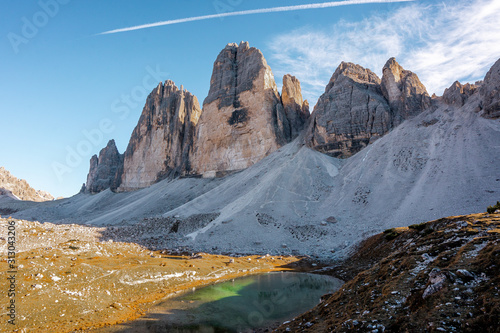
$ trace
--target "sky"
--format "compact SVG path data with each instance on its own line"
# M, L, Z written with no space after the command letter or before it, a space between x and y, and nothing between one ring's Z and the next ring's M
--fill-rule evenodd
M0 163L15 176L27 180L33 188L49 191L55 197L75 195L86 180L91 156L98 153L110 139L115 139L119 151L123 153L143 108L147 95L161 81L172 80L196 95L201 103L208 93L213 62L227 43L246 41L262 51L274 74L279 88L283 74L291 73L301 81L304 96L313 105L322 93L332 74L341 61L354 62L370 69L380 76L385 61L394 56L403 67L416 73L430 92L439 95L456 80L472 82L482 79L490 67L500 56L500 0L454 0L432 1L423 0L392 2L365 0L331 1L279 0L152 0L148 1L114 0L56 0L22 1L0 1L0 121L3 141L0 147Z

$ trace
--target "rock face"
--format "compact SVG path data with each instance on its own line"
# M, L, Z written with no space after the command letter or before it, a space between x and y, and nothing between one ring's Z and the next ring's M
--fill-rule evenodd
M281 99L285 113L290 125L290 132L287 136L292 140L296 138L303 129L306 122L309 117L309 104L307 101L303 101L300 83L297 78L289 74L288 74L283 77L283 83Z
M380 80L373 72L358 65L342 62L333 75L323 94L319 99L310 120L306 135L306 143L317 150L335 157L348 157L368 145L370 141L383 135L392 127L392 117L390 108L381 91Z
M105 148L100 151L99 156L93 155L90 161L90 168L84 190L87 193L98 193L108 188L115 190L117 189L121 182L121 177L123 170L123 155L119 153L114 140L110 140Z
M53 196L47 192L33 189L24 179L19 179L14 176L7 170L3 167L0 167L0 195L3 195L22 200L37 201L37 202L54 200Z
M488 72L485 77L483 84L481 85L480 92L482 99L482 106L484 111L483 116L487 118L496 118L500 117L500 59L496 61L496 62Z
M219 54L214 64L209 93L203 104L203 112L199 120L195 153L192 160L193 171L206 177L212 177L236 170L244 169L252 165L291 140L290 122L282 105L273 74L264 57L258 49L251 47L245 41L238 45L233 43L226 46Z
M119 190L131 190L146 187L168 176L177 176L184 173L188 173L191 169L190 158L193 148L196 130L196 125L202 112L196 97L181 87L181 90L171 81L167 81L163 84L161 83L149 95L138 123L133 132L124 156L123 173Z
M443 96L444 102L450 105L457 107L462 107L470 96L476 92L478 88L476 85L471 84L467 83L463 86L459 81L455 81L449 88L445 89Z
M349 157L405 120L413 117L431 106L431 100L425 88L415 74L402 68L392 57L383 68L383 77L381 81L373 72L358 65L342 62L333 75L323 94L318 101L310 120L306 135L306 144L311 147L335 157Z
M417 75L408 70L404 70L397 62L394 58L390 58L385 65L383 69L383 75L381 85L382 93L387 100L393 112L394 124L396 126L405 120L411 118L420 113L431 105L431 99L425 87L420 81Z

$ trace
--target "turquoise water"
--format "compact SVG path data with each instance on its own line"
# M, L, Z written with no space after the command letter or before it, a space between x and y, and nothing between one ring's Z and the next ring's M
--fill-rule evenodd
M201 332L205 333L218 332L241 332L264 327L289 320L313 307L318 304L322 295L336 291L342 285L342 281L332 277L305 273L271 273L240 278L201 288L178 297L169 299L159 304L147 315L138 320L108 328L99 332L177 332L182 333Z

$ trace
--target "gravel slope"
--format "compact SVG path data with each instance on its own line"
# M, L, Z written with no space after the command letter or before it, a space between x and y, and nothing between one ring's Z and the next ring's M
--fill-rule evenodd
M150 240L153 234L160 240L168 239L168 246L188 246L195 250L219 252L305 254L333 259L343 258L362 239L391 227L414 224L444 216L482 212L488 205L498 201L500 194L500 120L489 120L481 117L475 110L479 102L478 96L474 94L460 110L436 101L435 107L404 123L348 160L335 159L314 151L302 145L300 137L246 170L220 179L182 179L161 182L145 189L134 192L117 194L107 191L94 195L80 194L68 199L42 204L15 202L8 198L0 198L0 214L3 209L19 210L13 217L65 223L86 223L98 226L139 224L151 230L143 237ZM114 233L115 240L125 239L130 231L117 229ZM156 227L152 228L149 217L154 217ZM174 225L186 226L180 229Z

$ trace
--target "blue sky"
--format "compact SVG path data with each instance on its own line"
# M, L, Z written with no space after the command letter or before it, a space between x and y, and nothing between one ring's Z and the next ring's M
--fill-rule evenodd
M25 179L35 188L46 190L57 196L69 196L75 194L86 179L91 155L98 153L111 137L115 139L119 150L123 152L140 115L147 94L161 81L170 79L196 95L201 104L208 91L213 62L219 52L227 43L245 41L262 50L280 86L282 76L287 73L295 75L303 84L304 96L314 103L324 89L332 73L342 60L354 62L369 68L379 74L388 57L395 56L404 67L417 73L430 92L439 94L455 80L470 81L481 79L500 54L500 28L497 21L500 16L500 0L447 1L421 1L362 4L324 8L217 18L102 35L106 31L169 20L282 6L302 5L327 1L283 0L216 0L150 1L42 0L38 1L0 1L0 55L0 106L3 143L0 147L0 163L16 176Z

